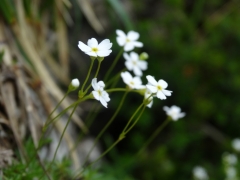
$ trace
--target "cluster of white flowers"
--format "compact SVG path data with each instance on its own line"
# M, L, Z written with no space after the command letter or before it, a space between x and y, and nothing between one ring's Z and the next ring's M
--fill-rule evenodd
M193 176L194 180L208 180L209 179L208 175L206 171L203 167L199 166L197 166L193 168Z
M123 47L124 52L123 56L125 60L125 65L128 70L133 72L135 76L133 76L127 71L120 73L124 83L128 86L129 89L143 90L145 91L144 98L149 109L152 106L154 97L164 100L169 96L171 96L172 91L166 89L168 85L167 82L162 79L157 81L153 76L149 75L146 76L148 83L145 85L142 84L141 76L143 75L143 71L147 69L148 63L145 61L148 57L147 53L143 53L140 55L133 51L135 47L143 47L143 43L138 41L139 37L140 37L139 33L134 31L130 31L126 34L121 30L116 30L117 37L116 39L119 46ZM104 40L98 44L98 41L94 38L88 39L87 45L80 41L79 42L78 46L83 52L92 57L100 57L102 58L108 56L112 52L111 48L112 44L108 38ZM92 86L94 90L92 93L95 99L100 101L103 106L107 107L107 104L110 100L109 96L107 92L103 90L104 86L105 86L103 81L97 82L97 79L92 79ZM173 120L177 120L185 116L185 113L181 113L181 109L175 105L170 108L164 106L164 109L169 117L170 116ZM131 53L126 53L132 51Z
M236 155L232 153L233 154L229 153L225 152L226 153L223 153L222 159L224 167L225 174L226 176L225 180L235 180L239 179L237 173L237 167L238 159Z

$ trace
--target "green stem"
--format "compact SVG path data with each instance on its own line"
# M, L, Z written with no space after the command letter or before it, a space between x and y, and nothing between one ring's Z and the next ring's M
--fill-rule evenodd
M89 129L98 113L100 109L100 106L96 107L97 104L94 104L91 108L90 112L92 112L95 108L96 110L97 111L93 113L89 113L87 117L86 118L86 127ZM81 140L84 134L82 131L81 133L78 137L73 148L70 150L70 153L77 147Z
M114 142L106 151L101 154L98 158L88 165L89 166L90 166L98 161L104 156L118 144L122 139L116 139L118 140Z
M77 101L72 104L62 111L60 112L62 113L60 113L49 122L46 126L46 127L50 124L55 120L61 116L67 111L71 108L78 104L82 101L82 99L78 99ZM46 130L44 129L43 129L44 131Z
M62 134L61 135L59 142L55 151L54 156L50 164L50 167L54 161L56 157L57 152L59 148L64 135L67 128L71 120L73 114L77 107L77 105L74 106L76 107L74 107L72 112L71 113L65 126Z
M86 158L83 164L84 165L87 161L92 151L96 145L98 141L102 135L111 124L119 112L123 104L128 93L128 91L126 91L123 96L119 105L117 109L111 118L101 131L96 138L92 147L88 153Z
M96 72L94 76L94 78L96 78L99 72L101 64L102 61L98 61L98 67ZM84 92L84 94L86 94L92 85L90 84Z
M127 69L125 68L123 69L119 72L113 77L108 81L106 83L106 87L107 87L113 82L114 82L119 78L121 73Z
M138 151L137 155L140 155L146 148L156 137L166 126L171 120L168 118L154 131L154 132L150 137L144 144L140 150Z
M51 125L51 120L49 124L48 122L51 118L52 115L55 111L60 105L65 98L66 98L69 93L69 90L60 101L54 109L49 115L43 127L44 130L50 123Z
M132 129L139 120L146 107L145 104L141 111L138 117L135 121L135 122L130 126L131 127L126 130L124 132L125 135Z
M84 88L88 80L93 66L94 60L95 59L91 59L91 61L90 68L89 68L87 76L82 86L80 91L83 93L84 92Z
M117 55L112 64L108 70L104 78L104 82L108 80L106 79L108 79L110 74L116 65L119 59L123 52L123 48L122 48Z
M144 104L142 103L137 109L131 117L128 122L121 134L123 134L124 135L126 130L130 124L131 122L138 112L140 110Z
M53 180L52 179L48 172L44 166L36 150L36 153L37 159L39 163L45 174L49 180Z

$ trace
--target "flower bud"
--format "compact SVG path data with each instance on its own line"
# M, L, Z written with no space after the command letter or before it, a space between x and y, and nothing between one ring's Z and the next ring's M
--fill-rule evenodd
M76 78L72 80L68 88L69 91L73 91L77 89L79 87L80 83L78 79Z
M146 52L142 52L139 57L140 60L147 60L149 57L147 53Z

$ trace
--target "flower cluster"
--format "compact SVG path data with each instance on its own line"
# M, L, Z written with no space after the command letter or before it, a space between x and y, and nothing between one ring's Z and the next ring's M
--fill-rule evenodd
M123 81L127 86L129 90L133 89L142 93L143 91L144 97L145 105L150 108L153 104L153 100L155 97L161 100L165 100L169 95L171 97L172 91L165 89L168 87L168 83L162 79L156 80L153 76L149 75L146 76L147 81L148 81L146 85L143 85L141 78L143 75L143 71L147 70L148 64L146 60L148 58L148 54L144 52L140 54L140 55L133 51L135 47L143 47L143 43L138 41L140 36L138 32L130 31L126 34L121 30L116 30L117 37L116 40L119 46L123 47L123 56L125 60L125 64L128 71L121 72L121 77ZM98 41L94 38L88 39L87 45L80 41L79 42L78 46L83 52L92 57L98 57L102 58L108 56L112 52L111 48L112 44L109 39L105 39L98 44ZM107 104L110 100L108 93L104 89L105 85L103 81L96 82L98 81L95 77L92 81L92 86L94 90L92 91L93 97L97 100L101 102L104 107L107 107ZM165 106L164 109L170 118L175 121L185 116L185 113L181 113L181 109L175 105L170 108ZM133 72L135 76L132 76L129 71ZM133 52L126 53L130 51Z

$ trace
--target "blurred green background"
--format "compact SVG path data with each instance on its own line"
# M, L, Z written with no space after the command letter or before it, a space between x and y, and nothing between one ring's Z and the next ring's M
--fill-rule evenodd
M234 152L230 144L233 138L240 137L239 129L240 107L240 65L239 61L240 53L240 0L234 0L140 0L94 0L90 1L76 0L71 0L72 7L68 9L73 22L67 28L70 53L70 77L79 77L82 83L88 70L89 59L77 48L78 40L85 42L91 37L95 37L100 40L108 38L113 42L113 53L103 61L99 79L103 78L105 72L120 49L116 42L116 29L120 29L126 32L132 30L140 33L140 41L144 43L144 48L134 50L139 53L144 51L149 54L149 67L142 79L146 83L145 75L153 75L157 79L163 79L169 84L168 89L173 91L172 96L163 101L155 99L152 109L147 109L137 125L127 137L112 151L107 156L108 161L100 168L104 178L127 180L133 179L146 180L173 179L181 180L192 179L192 170L194 166L200 165L206 168L211 179L216 180L225 179L222 164L222 152ZM107 147L116 139L129 118L141 101L141 97L137 95L129 95L127 100L118 117L101 140L103 148ZM126 162L138 151L151 134L166 118L165 112L161 109L165 106L175 105L180 106L187 116L176 122L171 122L151 144L142 155L131 164ZM92 135L97 135L117 107L122 95L118 94L112 94L108 109L101 112L91 128ZM44 0L40 2L39 22L44 11L51 11L56 4L53 0ZM31 10L28 5L31 1L25 0L25 9L31 19ZM5 15L5 10L1 8L1 14L5 21L11 22L11 18ZM120 71L124 66L124 60L122 57L117 67ZM97 18L90 19L89 12L93 12ZM85 1L91 7L91 11L86 10ZM8 2L13 3L12 1L3 0L4 3ZM119 82L120 87L125 85ZM53 29L56 28L53 22Z

